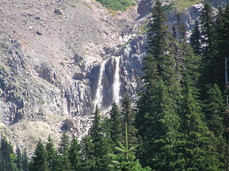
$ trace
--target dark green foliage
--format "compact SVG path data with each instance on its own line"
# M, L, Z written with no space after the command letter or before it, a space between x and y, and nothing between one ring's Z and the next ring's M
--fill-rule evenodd
M22 155L22 167L23 171L29 171L29 160L26 149L24 149L24 151Z
M18 146L16 150L17 162L17 167L19 171L23 170L22 169L22 155L20 150Z
M206 122L210 130L214 132L215 136L218 137L222 136L224 131L223 116L223 115L225 108L225 103L221 92L219 88L216 84L213 85L208 87L208 91L207 93L208 97L205 103L205 114Z
M221 167L222 169L224 165L225 153L226 145L226 141L224 137L223 137L225 129L224 120L225 103L221 92L219 88L215 83L214 85L212 85L208 86L208 90L207 93L208 97L206 101L205 102L204 112L205 112L206 123L210 131L212 131L214 134L216 139L216 143L215 144L218 154L219 157L221 161Z
M169 46L170 44L171 37L164 23L166 20L164 12L160 2L157 1L153 10L153 23L150 27L148 37L148 42L149 46L147 55L144 60L143 77L144 84L143 90L140 94L140 98L138 104L138 114L136 119L136 123L139 130L139 134L142 138L143 144L140 150L141 156L139 156L143 165L145 166L149 165L152 169L161 170L166 169L173 170L173 163L176 158L173 153L176 141L177 132L179 127L179 119L176 113L176 104L172 94L174 90L171 85L175 85L175 74L173 68L174 64L173 60L172 51Z
M61 141L59 145L59 149L60 161L62 167L61 170L64 171L69 171L71 168L69 160L69 145L70 147L69 137L64 131L61 138Z
M69 137L64 131L61 138L61 141L59 145L59 150L58 148L60 155L63 155L68 156L69 144Z
M113 103L111 111L109 112L110 116L110 118L108 122L110 122L107 124L110 124L110 137L113 142L114 146L117 146L118 142L120 142L122 139L122 121L119 109L116 103Z
M89 136L87 137L85 137L83 147L83 155L85 159L84 162L86 165L86 169L89 170L98 171L102 170L101 171L107 170L107 168L109 161L108 152L109 154L110 148L109 139L104 135L101 122L101 119L98 107L96 105L96 109L95 111L93 120L92 125L89 131Z
M183 110L183 114L181 118L181 131L184 137L184 141L181 143L183 158L185 158L184 168L198 170L212 170L219 169L220 165L219 156L217 153L217 149L215 148L215 144L216 140L213 133L211 133L206 125L203 120L203 115L201 112L199 101L197 99L196 93L189 84L189 78L187 78L184 84L183 101L182 106Z
M222 91L224 91L225 85L225 75L224 70L225 62L225 58L228 58L229 52L228 48L229 44L228 42L229 38L229 29L228 31L229 23L229 5L227 5L227 7L224 11L219 8L219 10L215 24L214 39L214 47L212 55L213 55L213 60L211 61L212 75L212 79L210 83L217 83L221 90Z
M197 21L195 21L195 26L193 30L192 29L192 34L190 38L190 43L192 47L194 52L196 55L200 55L201 53L201 34L199 28L199 22Z
M91 141L91 137L89 136L85 136L82 141L82 146L81 144L82 148L83 164L83 169L85 170L89 170L93 168L94 167L95 159L93 155L93 143Z
M34 158L33 156L31 165L30 170L32 171L48 171L50 170L48 166L47 158L47 154L45 149L43 145L40 140L39 141L36 148L34 154Z
M132 147L138 145L137 130L135 126L135 117L136 113L133 109L131 105L131 101L129 96L126 94L123 99L122 104L122 108L123 126L122 132L124 132L126 123L127 125L127 129L129 140L129 147Z
M72 170L78 171L76 170L82 170L82 157L80 152L81 150L81 148L78 142L78 141L74 135L69 149L69 162L70 160Z
M225 7L227 8L223 11L222 18L222 25L221 23L222 30L220 31L222 35L220 36L221 38L221 40L218 40L220 44L219 46L221 51L221 55L225 56L223 57L228 57L229 55L229 49L228 51L229 43L229 28L228 30L229 26L229 4Z
M59 167L60 164L57 163L60 163L60 157L58 155L53 143L53 141L50 135L49 134L48 141L45 148L46 148L47 155L47 159L48 165L51 171L57 171Z
M178 32L177 33L179 34L176 35L177 39L181 42L185 42L186 38L186 28L185 24L181 21L181 14L179 13L177 13L177 26Z
M125 11L127 7L135 5L134 4L132 0L96 0L99 2L104 6L109 9L117 11L118 10Z
M200 78L200 84L201 94L201 98L204 99L206 98L206 91L205 87L206 85L211 83L215 83L216 79L214 76L215 61L213 53L214 49L214 35L213 18L212 9L210 5L209 4L205 4L203 9L202 9L200 18L201 38L201 52L202 60L201 67L202 71L201 72L202 74Z
M212 52L213 46L213 18L212 9L210 5L206 3L204 6L203 10L202 8L202 13L200 17L201 31L201 43L205 45L202 48L203 58L204 60L202 61L206 62L210 57L210 53Z
M121 143L119 141L119 147L115 147L116 151L117 151L116 154L110 154L110 155L112 159L110 164L109 165L109 170L114 171L149 171L152 169L148 168L142 168L139 162L139 160L136 160L136 158L134 154L134 150L135 150L137 146L129 148L129 141L128 128L128 124L129 123L125 122L125 146Z
M18 171L17 166L17 158L13 151L13 149L11 145L5 138L6 137L1 137L0 156L0 170L3 171Z
M147 55L144 60L143 75L142 80L143 84L141 88L140 97L138 103L138 112L136 122L143 142L138 153L142 164L146 166L149 165L152 169L159 170L220 170L222 167L222 156L219 147L222 141L213 132L222 132L222 122L217 126L219 120L214 113L214 122L210 122L215 125L216 128L209 129L204 117L198 95L198 90L200 71L200 58L194 55L189 45L185 42L185 33L183 25L180 21L179 14L177 24L173 29L173 36L170 35L164 24L165 18L159 2L157 1L152 14L154 23L149 27L148 40L148 44ZM197 23L191 39L197 54L203 53L202 68L202 72L206 73L205 75L201 73L202 82L202 86L208 82L203 79L209 79L211 71L210 65L213 66L213 32L213 24L211 8L207 4L202 12L201 21L201 34L199 31ZM212 111L216 112L217 105L210 104L215 109ZM222 105L218 108L222 110ZM215 104L219 104L218 100ZM203 43L207 46L202 46Z
M92 141L93 143L98 142L99 142L102 136L101 132L101 128L100 123L101 125L101 119L98 107L97 105L96 107L93 120L92 125L89 132L90 137L92 137Z

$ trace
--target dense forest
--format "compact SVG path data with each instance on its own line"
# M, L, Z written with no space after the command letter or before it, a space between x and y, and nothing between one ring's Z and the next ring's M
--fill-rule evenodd
M147 53L143 60L142 77L139 82L138 93L139 97L137 104L133 105L128 94L124 97L120 106L114 103L107 115L101 115L98 108L94 111L92 125L88 134L79 142L73 134L71 138L64 132L57 149L50 136L46 143L38 141L33 157L29 159L25 149L22 153L18 147L15 153L11 144L1 136L0 153L0 171L71 171L75 170L84 171L116 171L183 170L229 170L229 131L228 126L229 110L226 102L229 94L225 70L225 62L229 54L229 4L224 8L219 8L217 14L213 13L210 5L205 4L200 17L196 23L189 40L186 36L186 29L180 14L177 12L177 21L170 32L166 24L166 13L161 3L157 1L152 12L152 21L149 25L147 37L148 42Z

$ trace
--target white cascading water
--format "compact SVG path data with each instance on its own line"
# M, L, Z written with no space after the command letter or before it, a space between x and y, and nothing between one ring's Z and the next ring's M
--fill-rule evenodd
M119 68L120 61L120 57L113 57L114 62L116 63L115 68L114 78L113 87L113 102L116 102L114 103L119 104L120 100L120 94L119 96L120 92L120 66Z
M99 75L97 88L95 96L94 105L94 112L97 104L98 108L101 108L102 104L103 96L103 85L102 83L103 75L105 68L106 60L101 63Z

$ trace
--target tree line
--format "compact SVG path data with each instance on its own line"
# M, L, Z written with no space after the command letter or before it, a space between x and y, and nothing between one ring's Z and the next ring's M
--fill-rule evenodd
M93 115L92 125L87 135L79 142L75 136L70 139L68 135L63 133L58 148L55 148L50 136L45 146L39 141L33 156L28 164L28 157L13 153L11 145L4 139L0 151L0 168L4 171L18 170L45 171L71 171L75 170L84 171L140 171L161 170L165 171L178 170L229 170L229 134L228 123L229 113L226 102L228 94L228 88L225 82L225 58L229 57L229 4L224 8L219 8L217 14L213 14L211 5L205 4L200 17L196 22L189 41L186 36L186 29L180 14L177 12L177 21L170 32L166 24L166 14L160 1L156 1L155 5L152 11L152 16L147 35L148 44L147 53L143 60L142 76L138 86L138 103L132 106L130 97L125 95L120 106L114 103L106 116L102 115L97 107ZM7 155L2 155L7 151Z

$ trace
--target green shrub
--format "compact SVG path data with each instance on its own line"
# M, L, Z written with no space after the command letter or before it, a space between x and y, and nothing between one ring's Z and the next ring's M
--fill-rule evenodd
M125 11L127 7L134 5L134 2L131 0L96 0L99 2L104 6L109 9L112 10L118 11L117 10Z
M175 5L178 10L178 11L182 11L187 8L197 3L199 3L205 0L176 0L176 5Z

